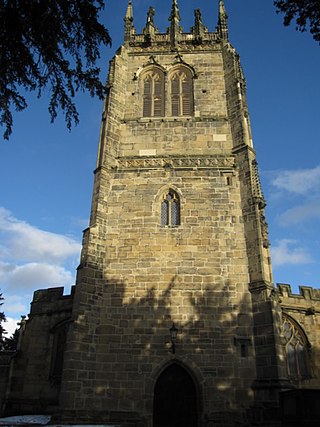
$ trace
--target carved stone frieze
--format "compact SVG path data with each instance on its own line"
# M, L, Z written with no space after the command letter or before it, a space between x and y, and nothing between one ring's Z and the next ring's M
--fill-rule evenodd
M166 168L169 166L176 169L192 169L196 168L209 169L213 168L214 169L231 169L235 168L235 159L231 156L226 157L222 156L210 157L203 157L197 156L193 157L187 156L189 157L172 157L168 158L164 157L129 157L116 159L114 168L122 170L127 169L153 169Z

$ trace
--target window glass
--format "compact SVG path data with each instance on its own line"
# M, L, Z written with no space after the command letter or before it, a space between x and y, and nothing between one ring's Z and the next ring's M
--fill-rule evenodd
M175 191L171 190L168 193L164 194L161 204L161 225L164 226L172 226L172 227L180 225L180 201L179 197Z
M303 333L293 320L286 316L284 316L283 325L283 333L285 340L285 346L287 361L287 369L289 377L305 377L308 375L307 362L307 344L306 339Z
M168 225L169 216L168 213L168 204L167 200L163 200L161 204L161 225L164 226Z
M179 201L178 199L174 199L171 203L171 225L176 226L180 225L180 210Z

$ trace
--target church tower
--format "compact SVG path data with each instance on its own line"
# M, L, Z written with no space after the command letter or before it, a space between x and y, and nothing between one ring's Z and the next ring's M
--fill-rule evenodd
M198 8L194 13L194 24L188 33L182 29L178 1L172 0L167 32L161 34L156 25L156 11L150 6L143 31L137 33L134 23L134 3L129 1L124 20L124 43L110 63L95 175L90 224L84 232L80 265L71 295L64 295L63 288L40 289L34 293L30 314L21 324L18 351L10 355L0 351L0 368L5 374L0 380L0 414L55 414L56 422L70 424L93 424L124 427L272 427L302 425L311 415L319 426L320 372L320 290L300 286L300 295L295 295L288 284L273 285L267 224L264 211L265 203L260 184L246 98L246 85L238 54L229 42L228 18L223 0L218 1L218 23L215 32L208 31Z
M169 17L169 27L166 33L158 32L155 11L151 6L142 33L137 33L134 25L132 1L128 6L125 18L124 43L111 62L107 84L108 92L104 106L89 228L84 232L83 245L75 292L72 318L64 360L61 400L64 419L102 420L122 425L153 426L228 426L243 422L252 408L262 403L273 404L283 376L276 333L277 313L272 308L273 289L267 225L264 213L265 202L260 186L256 156L252 142L246 95L246 85L238 55L229 42L227 15L223 1L219 1L218 25L215 32L208 31L197 8L194 14L194 25L188 33L181 28L178 1L173 0Z
M188 33L181 28L178 1L173 0L166 34L157 31L155 10L150 6L142 33L137 33L134 24L134 8L130 0L125 17L124 44L117 52L110 65L95 176L90 225L84 233L82 253L75 292L72 319L64 361L61 397L62 412L65 420L75 419L108 421L120 425L153 426L231 426L244 421L253 407L266 403L273 407L283 374L276 333L277 313L271 309L273 288L267 225L264 213L265 202L260 186L256 156L252 141L246 95L246 85L238 55L228 39L228 19L223 0L219 1L218 25L215 32L210 32L204 24L199 8L194 13L194 25Z

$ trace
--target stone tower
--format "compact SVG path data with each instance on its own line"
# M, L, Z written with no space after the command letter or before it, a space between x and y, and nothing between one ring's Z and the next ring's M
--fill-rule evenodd
M125 17L124 43L111 62L107 85L108 91L103 114L93 195L90 225L84 233L81 261L78 272L70 330L64 360L61 395L62 413L65 420L75 419L108 421L123 425L168 426L232 425L246 418L249 409L262 402L272 405L281 386L282 370L275 331L277 319L271 309L272 279L267 226L264 213L265 204L259 181L256 157L252 142L246 95L246 85L238 55L229 42L227 16L223 1L219 1L219 17L216 32L209 32L202 20L200 10L195 10L195 24L187 34L181 27L178 2L173 0L169 19L170 25L166 33L160 33L155 24L155 11L151 6L143 32L138 35L134 26L132 2L130 0Z
M64 296L62 287L35 291L29 316L22 324L18 351L10 364L2 358L7 377L0 381L0 412L10 414L20 412L57 414L60 422L108 424L124 427L227 427L255 425L272 427L279 426L281 399L287 398L285 417L290 419L283 427L302 425L294 402L309 402L305 413L314 413L319 421L320 393L311 399L310 389L320 389L320 335L320 291L302 286L299 295L292 295L290 285L273 286L267 225L264 212L265 203L259 180L256 156L252 141L246 95L246 86L238 54L229 42L227 14L222 0L220 0L217 30L211 33L203 23L200 10L195 10L193 27L187 33L181 28L178 2L173 0L169 17L170 26L165 34L157 30L155 9L150 7L142 33L136 33L133 17L133 6L130 0L125 16L124 43L110 63L106 99L103 113L89 229L84 232L82 253L75 286L70 296Z

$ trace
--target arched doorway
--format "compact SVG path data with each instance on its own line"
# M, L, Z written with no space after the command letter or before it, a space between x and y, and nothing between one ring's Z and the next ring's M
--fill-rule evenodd
M153 427L197 427L197 395L195 385L189 373L180 365L174 363L165 369L159 377L156 383L154 393Z

